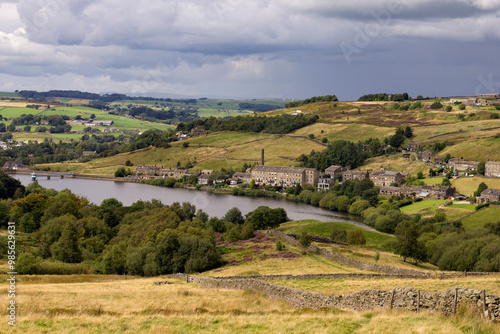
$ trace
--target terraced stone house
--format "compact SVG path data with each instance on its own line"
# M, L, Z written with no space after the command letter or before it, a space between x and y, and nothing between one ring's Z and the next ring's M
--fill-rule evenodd
M485 165L485 176L488 177L500 177L500 161L487 161Z
M286 187L294 186L298 184L302 185L306 184L317 185L319 178L319 171L312 168L286 167L268 166L258 165L253 168L251 172L252 179L254 179L258 184L265 185L281 186Z

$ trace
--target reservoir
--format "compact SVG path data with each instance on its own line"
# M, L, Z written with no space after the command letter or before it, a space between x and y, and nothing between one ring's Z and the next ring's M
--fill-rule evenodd
M85 196L89 201L98 205L106 198L116 198L126 206L130 206L135 202L141 200L146 201L157 199L167 205L177 202L189 202L212 216L222 217L231 207L237 207L244 215L260 206L267 206L273 208L284 208L290 220L314 219L322 221L332 221L345 222L373 229L362 223L363 219L357 216L353 216L346 213L335 212L309 205L280 199L264 198L256 198L241 196L214 194L204 191L158 187L139 183L117 182L105 180L99 180L72 178L61 179L56 177L49 180L42 176L37 180L42 187L58 190L68 189L75 194ZM26 186L32 182L30 175L12 174L10 175L19 180Z

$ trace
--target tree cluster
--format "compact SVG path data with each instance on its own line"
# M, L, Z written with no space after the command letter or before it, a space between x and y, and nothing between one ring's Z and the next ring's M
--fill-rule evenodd
M313 97L303 100L289 102L289 103L285 104L285 108L292 108L299 107L303 105L319 102L334 102L338 101L338 98L334 95L326 95L322 96L319 96Z
M299 158L303 166L317 169L322 172L331 165L337 165L354 169L362 165L367 158L367 154L363 150L362 144L356 144L352 142L344 140L337 140L328 144L328 146L326 150L319 152L312 151L309 156L303 155Z
M244 116L239 116L226 119L218 119L214 117L194 121L186 124L180 123L177 127L177 131L188 131L193 128L199 127L211 132L226 131L257 132L262 132L274 134L285 134L314 123L320 118L316 115L299 115L295 116L289 115L280 115L278 116L269 117L263 116Z
M389 97L391 94L390 100L391 101L406 101L411 99L411 97L406 93L401 94L401 93L392 94L383 93L380 93L376 94L367 94L362 96L357 100L360 101L389 101Z

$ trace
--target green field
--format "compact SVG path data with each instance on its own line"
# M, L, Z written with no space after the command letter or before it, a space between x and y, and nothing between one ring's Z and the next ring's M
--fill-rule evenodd
M29 114L45 116L58 115L65 115L72 119L78 116L85 118L89 118L93 113L95 116L95 120L111 120L115 123L111 127L125 130L132 129L136 129L141 131L145 131L151 129L156 129L164 131L175 128L174 126L167 124L144 121L115 115L111 115L107 113L96 109L79 106L75 106L71 107L63 106L56 107L49 110L38 110L30 108L18 107L0 107L0 114L6 118L18 117L23 114ZM31 125L31 133L22 132L13 134L15 140L35 140L42 141L47 138L52 138L56 140L60 140L67 141L80 139L83 134L52 134L48 132L44 133L37 133L33 132L37 125ZM86 127L78 125L72 125L72 130L82 131ZM10 121L1 121L7 126L12 122ZM16 126L17 129L23 129L25 126ZM115 136L119 136L119 133L109 133ZM96 128L102 131L102 127Z
M400 208L400 211L404 213L413 213L418 211L427 210L434 212L438 207L440 205L446 202L446 200L435 200L429 199L431 200L423 200L419 202L414 203L410 205L404 206Z
M312 235L316 235L329 238L333 228L343 229L347 231L357 230L361 230L367 242L366 246L370 246L376 248L384 248L385 245L395 240L393 236L375 231L369 230L352 224L339 222L323 222L311 219L294 221L281 224L279 229L287 233L295 234L299 234L305 231Z
M452 206L453 208L457 208L469 210L474 211L476 207L476 205L472 204L455 204L455 202Z
M485 208L480 210L469 216L461 220L464 228L469 229L474 229L483 227L485 223L492 222L500 222L500 208L488 207L490 208Z
M19 97L19 94L14 92L0 92L0 97Z
M427 178L420 181L422 181L427 185L440 185L442 182L444 178L442 177L435 177L433 178Z

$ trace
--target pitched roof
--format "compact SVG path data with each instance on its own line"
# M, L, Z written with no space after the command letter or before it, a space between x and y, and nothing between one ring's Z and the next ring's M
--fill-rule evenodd
M500 196L500 189L489 188L485 190L481 193L481 196L485 195L489 195Z

